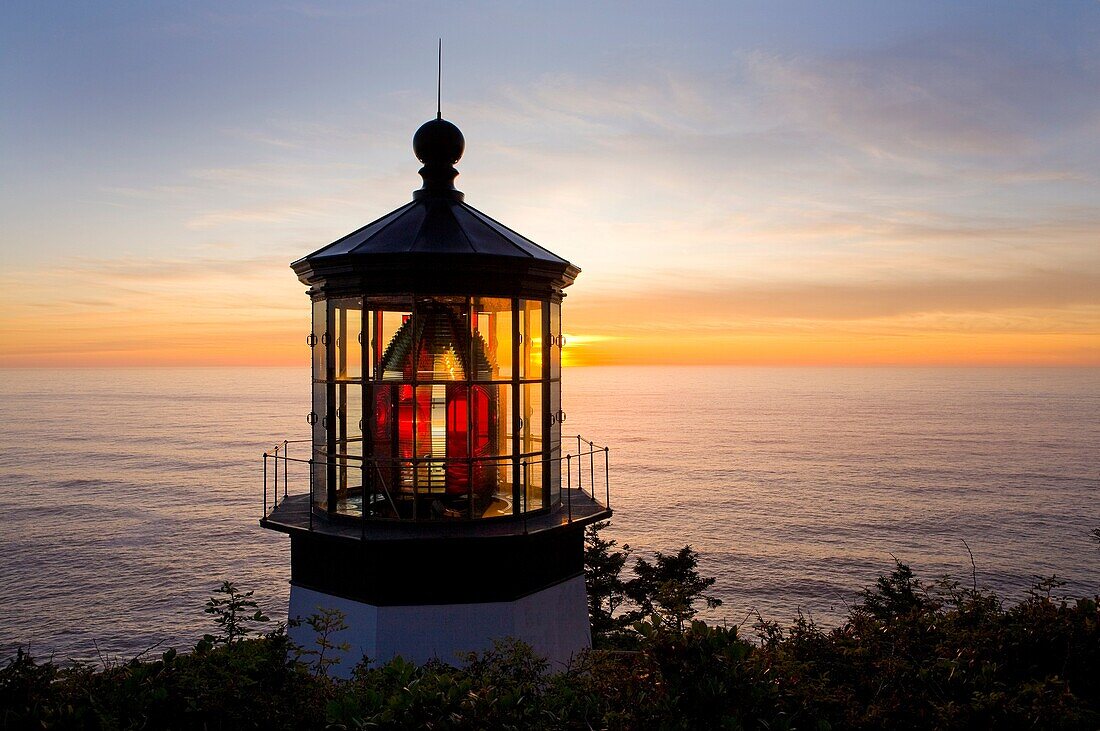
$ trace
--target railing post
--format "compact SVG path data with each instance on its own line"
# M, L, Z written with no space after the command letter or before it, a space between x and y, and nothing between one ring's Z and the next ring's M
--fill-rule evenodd
M274 476L273 483L273 508L277 507L278 499L278 481L279 473L278 469L279 453L280 446L276 445L274 450L273 463Z
M419 465L414 454L410 461L412 473L412 521L417 522L419 508L418 504L419 472ZM413 386L414 401L415 403L416 386Z
M583 451L581 445L581 437L578 433L577 437L578 467L578 489L583 494Z
M610 508L609 472L609 447L605 446L604 448L605 466L605 484L606 498L605 507Z
M312 456L308 461L309 477L309 530L312 531L313 527L314 490L314 460Z
M371 489L370 514L372 518L375 512L374 507L376 500L378 481L379 483L382 479L381 469L378 464L372 456L371 463L374 469L370 479Z
M577 435L577 446L578 468L578 490L583 494L583 482L582 461L583 459L581 445L581 439L580 435Z
M289 464L287 450L288 440L284 440L283 445L284 467L284 500L287 496L288 490L288 478ZM277 484L276 489L277 491Z
M528 531L527 526L527 499L528 481L527 464L526 460L521 460L522 482L522 503L523 525L523 531L526 536Z
M590 488L592 492L593 501L595 502L594 460L595 449L593 442L588 441L589 451L588 450L590 465Z
M267 461L268 455L265 451L263 455L263 515L266 519L268 513L267 508L267 481L268 477L267 470Z
M567 501L568 521L572 523L571 496L571 455L567 454L566 456L567 466Z
M466 462L468 490L467 492L468 508L467 513L470 520L474 519L474 500L473 495L474 473L474 464L472 458L467 458ZM468 444L471 438L469 429L467 435ZM467 449L467 455L472 453L468 445ZM470 407L471 400L468 399L468 410ZM445 473L445 483L446 481L446 471Z

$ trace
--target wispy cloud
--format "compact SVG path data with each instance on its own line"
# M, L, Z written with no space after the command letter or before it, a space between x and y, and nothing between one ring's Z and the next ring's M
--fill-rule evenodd
M301 288L284 264L265 257L230 259L211 257L178 258L77 259L47 271L34 272L33 285L22 270L0 273L0 330L6 334L0 349L0 365L160 364L263 363L290 363L300 356L300 335L308 329L308 307Z
M470 202L585 268L566 304L566 323L575 333L579 358L646 362L659 338L678 337L692 362L768 358L832 362L852 358L925 362L924 351L962 359L970 344L988 361L1095 361L1100 259L1100 43L1069 27L1004 19L997 25L957 16L914 32L794 45L749 38L699 51L693 44L609 45L605 55L496 69L481 82L459 86L445 109L466 133L468 146L458 182ZM408 141L425 101L403 82L364 90L323 86L331 70L297 57L278 80L296 88L294 101L249 111L213 93L200 142L175 157L165 139L188 138L165 121L133 143L131 156L69 179L42 177L39 199L22 183L4 198L4 327L19 330L0 358L112 358L133 350L159 362L265 354L273 335L298 345L297 325L272 329L271 317L300 324L309 314L287 263L405 202L418 180ZM318 6L306 1L261 9L206 9L158 26L157 39L178 35L203 44L257 26L289 34L304 26L374 31L375 18L392 19L401 4ZM241 70L217 65L216 73L232 76Z
M964 317L978 314L1011 313L1015 319L1031 311L1081 310L1100 314L1100 272L1034 271L998 279L955 278L931 281L869 280L830 284L810 281L766 281L696 279L690 289L647 289L618 293L579 293L569 299L570 317L594 325L602 321L617 330L651 329L674 330L730 328L747 321L778 320L801 320L809 323L825 321L877 319L919 315L946 315ZM1079 322L1088 330L1100 333L1100 319Z

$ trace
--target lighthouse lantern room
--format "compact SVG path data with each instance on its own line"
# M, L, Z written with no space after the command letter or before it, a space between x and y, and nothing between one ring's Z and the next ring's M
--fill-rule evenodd
M409 203L292 264L311 299L312 402L307 418L313 432L307 451L287 440L265 455L264 527L288 533L291 539L291 619L304 619L324 609L340 610L348 627L345 672L361 658L454 661L459 653L484 649L503 636L522 639L553 662L563 663L590 643L583 573L583 526L610 516L606 448L575 436L562 440L562 294L580 269L467 204L453 184L466 141L457 127L439 117L421 126L412 140L424 183ZM292 627L295 642L311 645L308 626ZM304 491L290 494L290 474Z

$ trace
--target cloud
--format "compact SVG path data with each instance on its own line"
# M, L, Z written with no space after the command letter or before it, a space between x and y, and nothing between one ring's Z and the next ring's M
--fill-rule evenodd
M787 333L791 349L832 332L871 338L980 333L1096 333L1099 283L1100 71L1092 49L1040 38L1030 25L1005 38L956 24L902 40L804 46L798 53L741 44L707 65L659 51L633 63L519 78L456 100L447 107L469 141L458 182L471 203L583 266L586 272L567 301L567 323L576 324L579 348L626 347L629 335L644 343L651 333L689 333L698 347L741 333ZM22 240L78 241L120 254L99 259L78 255L5 268L5 325L27 333L14 347L64 349L115 348L145 338L171 348L168 331L197 358L204 341L221 340L233 330L263 331L265 318L308 316L287 263L403 203L418 182L408 144L414 96L397 89L379 105L345 98L320 119L313 109L287 108L282 117L214 130L229 151L189 157L175 170L144 168L146 177L95 176L100 199L51 233L28 217L9 227L10 248L34 252ZM72 339L55 343L35 332L62 327ZM234 26L249 17L232 15L217 20ZM321 12L307 3L294 7L303 15Z
M504 86L481 105L468 105L460 111L478 127L492 128L497 150L513 158L534 154L538 170L551 170L556 178L576 169L575 179L641 181L698 196L755 187L771 195L809 191L828 201L857 194L915 199L947 197L974 183L1013 186L1041 183L1088 183L1095 182L1099 151L1091 141L1100 113L1100 70L1080 59L1023 52L1011 43L994 44L945 32L857 53L793 55L759 49L735 51L726 66L701 72L653 58L595 79L550 74L525 87Z
M750 322L755 327L776 327L774 321L801 321L806 328L832 327L832 322L934 315L964 317L1008 312L1013 322L1027 319L1027 313L1082 310L1091 313L1076 325L1100 334L1100 272L1050 271L1035 270L997 279L955 278L930 281L885 280L826 283L807 281L698 281L693 288L659 288L615 293L579 292L568 300L569 319L595 327L598 322L617 331L650 330L692 331L734 329ZM1043 329L1051 327L1050 316L1041 319Z
M171 281L191 281L208 279L215 277L237 281L269 278L273 272L282 269L280 262L268 256L256 256L240 258L231 258L203 256L155 258L149 257L116 258L74 257L65 264L52 269L53 276L112 286L121 283L129 284L140 283L156 287Z
M324 202L311 199L302 199L297 201L275 202L260 206L246 207L209 211L193 216L186 224L190 229L208 229L240 224L270 224L283 223L315 217L324 206Z
M224 258L211 257L135 258L118 259L80 258L28 277L26 271L7 271L0 275L0 329L7 335L0 344L0 365L129 365L140 364L293 363L302 361L301 336L308 330L309 306L302 287L282 261L266 257Z

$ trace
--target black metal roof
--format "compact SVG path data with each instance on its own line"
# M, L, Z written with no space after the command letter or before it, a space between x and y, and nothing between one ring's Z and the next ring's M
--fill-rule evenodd
M424 180L423 188L415 192L413 201L291 264L302 282L310 285L312 294L420 292L523 295L553 293L572 283L580 270L572 264L466 203L462 193L454 189L453 180L458 174L453 165L461 156L465 143L458 128L441 118L424 124L414 136L414 150L425 166L419 171Z
M457 254L527 258L563 264L568 262L471 206L458 197L426 196L413 201L309 255L303 259L318 262L326 258L380 254L415 253L430 254Z

